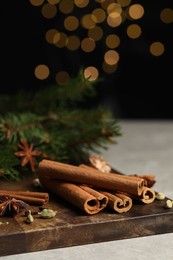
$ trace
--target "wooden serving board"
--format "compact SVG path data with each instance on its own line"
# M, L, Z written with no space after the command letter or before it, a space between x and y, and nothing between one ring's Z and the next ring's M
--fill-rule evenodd
M134 204L130 211L125 213L119 214L106 209L99 213L91 216L84 213L82 211L57 197L53 197L50 193L50 200L47 207L57 211L57 215L51 219L43 219L39 217L39 215L34 216L34 222L30 224L25 223L26 218L23 212L14 217L0 217L0 256L24 253L37 251L81 245L106 241L118 240L128 238L140 237L173 232L173 209L165 209L164 207L165 201L158 201L156 200L152 203L147 205L139 203ZM20 182L4 182L0 181L0 189L23 190L37 191L39 190L33 187L31 178L25 178L27 179ZM33 210L38 210L38 207L32 207Z

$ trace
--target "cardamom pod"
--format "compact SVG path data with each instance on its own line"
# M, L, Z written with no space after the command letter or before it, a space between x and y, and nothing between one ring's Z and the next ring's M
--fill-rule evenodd
M173 202L172 201L168 199L167 201L166 199L165 207L168 208L172 208L173 206Z
M156 199L159 200L164 200L165 199L165 195L162 193L160 192L156 194Z
M45 209L47 208L43 209L41 212L37 213L43 218L52 218L56 216L57 212L58 211L54 211L50 209Z
M33 216L32 215L30 210L29 209L28 214L26 219L26 223L29 224L33 222L34 220Z

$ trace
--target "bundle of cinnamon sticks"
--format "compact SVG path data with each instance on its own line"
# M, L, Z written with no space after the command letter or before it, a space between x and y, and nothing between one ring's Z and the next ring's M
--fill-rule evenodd
M142 177L137 175L121 175L117 173L104 173L90 166L82 165L77 166L44 159L39 163L38 174L42 186L48 191L53 193L79 208L88 214L95 214L107 207L111 208L114 211L120 213L126 212L130 210L133 204L133 200L138 200L145 204L152 203L155 199L155 193L152 187L152 183L154 184L155 180L153 175L143 175ZM150 179L154 182L149 182Z
M42 206L48 203L49 199L49 194L46 192L38 192L28 191L24 191L8 190L0 189L0 196L3 195L7 195L11 197L11 198L15 198L15 199L23 201L29 205Z

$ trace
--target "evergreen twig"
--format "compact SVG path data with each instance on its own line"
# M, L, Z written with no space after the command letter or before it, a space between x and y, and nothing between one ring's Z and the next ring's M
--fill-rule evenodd
M79 105L84 103L86 97L92 98L96 95L94 84L84 78L81 71L78 76L72 79L64 86L60 86L56 85L43 88L34 93L27 93L23 90L17 93L13 96L0 96L0 107L1 111L0 120L0 177L12 180L17 180L21 178L22 172L27 171L31 171L28 166L22 167L21 165L20 158L17 158L14 153L19 149L20 138L22 138L29 144L33 144L35 150L41 150L42 156L37 158L37 162L42 159L45 158L78 165L87 161L90 153L93 152L99 153L100 148L107 149L107 144L117 142L114 138L121 135L121 129L118 121L112 117L111 112L100 107L87 109Z

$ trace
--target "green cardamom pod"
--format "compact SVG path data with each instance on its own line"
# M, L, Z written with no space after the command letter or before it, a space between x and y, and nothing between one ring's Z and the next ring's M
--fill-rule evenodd
M162 193L160 192L156 194L156 199L159 200L164 200L165 199L165 195Z
M42 211L38 213L42 218L52 218L56 216L57 212L58 211L54 211L50 209L43 209Z
M29 214L27 216L26 223L29 224L33 222L34 220L33 216L31 215L31 211L29 209Z

